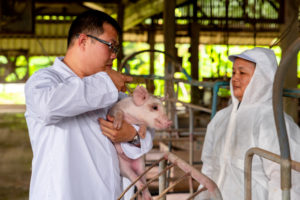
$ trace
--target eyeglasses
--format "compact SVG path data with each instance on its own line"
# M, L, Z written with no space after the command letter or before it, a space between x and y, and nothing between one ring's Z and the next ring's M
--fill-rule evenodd
M87 34L87 36L96 40L99 42L104 44L108 46L111 51L116 54L118 54L120 47L121 46L114 46L113 43L109 42L106 41L91 35Z

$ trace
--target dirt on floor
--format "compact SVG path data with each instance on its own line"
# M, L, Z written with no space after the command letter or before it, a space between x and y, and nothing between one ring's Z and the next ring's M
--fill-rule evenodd
M30 181L32 153L25 119L24 114L20 113L21 114L0 114L0 181L0 200L24 200L28 199L29 185Z

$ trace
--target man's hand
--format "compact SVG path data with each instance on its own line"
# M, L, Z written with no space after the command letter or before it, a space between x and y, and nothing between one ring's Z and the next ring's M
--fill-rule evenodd
M114 84L118 90L119 91L125 92L126 90L125 82L126 83L128 83L133 81L133 78L129 76L124 75L119 72L109 68L107 69L106 70L107 74L109 75Z
M137 132L133 126L125 121L124 120L121 127L119 130L115 129L112 122L113 122L114 118L110 116L107 116L108 121L105 120L101 118L99 118L100 127L102 131L103 134L108 137L111 141L115 143L132 141L135 136L137 133Z

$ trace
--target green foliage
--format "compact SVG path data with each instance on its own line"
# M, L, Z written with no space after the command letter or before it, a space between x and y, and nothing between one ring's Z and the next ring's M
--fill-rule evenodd
M209 79L210 78L217 78L222 79L227 78L227 80L231 77L232 73L232 62L228 60L228 55L238 54L245 50L253 48L253 46L211 45L199 45L199 81L203 81L203 78ZM139 54L127 63L130 69L130 73L136 75L148 75L150 66L149 53L143 53ZM175 44L178 51L178 55L182 61L182 67L186 70L188 74L191 74L191 65L189 61L190 55L189 51L190 45L188 44ZM190 95L191 90L190 85L186 84L180 84L179 86L175 85L175 90L178 90L179 99L183 101L190 101ZM125 55L129 55L135 52L140 50L147 49L149 45L142 43L124 43ZM164 76L164 55L160 53L155 53L155 70L154 74L160 76ZM164 88L164 80L154 80L156 90L155 90L154 94L159 96L163 96ZM230 96L230 91L226 88L222 88L218 94L221 96ZM280 61L281 51L279 47L274 47L273 49L277 58L278 62ZM184 74L180 72L176 72L174 75L174 78L183 79L187 79ZM159 50L164 50L163 45L161 44L156 44L155 48Z
M204 45L199 45L199 81L203 81L203 79L215 78L222 79L227 78L228 81L232 74L232 63L228 59L228 55L237 54L247 49L253 48L253 46L248 46ZM31 75L38 70L50 66L54 62L55 57L36 56L30 57L28 63L24 56L20 56L16 58L16 66L17 64L16 74L12 73L5 79L12 82L18 78L24 77L27 72L27 65L29 75ZM131 75L148 75L150 72L150 56L149 52L139 54L132 59L128 61L127 65ZM188 74L191 74L190 54L189 49L191 44L176 44L177 52L182 64L182 67L186 70ZM141 43L123 42L124 50L124 54L127 56L137 51L149 49L149 44L145 43ZM155 60L154 63L154 75L160 76L164 77L164 55L161 53L154 53ZM189 102L191 89L190 85L182 83L178 85L174 85L176 91L178 91L179 100ZM154 80L155 88L154 95L160 96L164 96L164 80ZM9 95L2 92L0 98L5 99L14 98L18 102L24 102L24 98ZM230 95L229 89L221 88L218 94L220 96L226 96ZM279 47L274 47L273 49L277 58L278 64L281 56L281 51ZM187 80L187 77L181 72L175 72L174 78ZM8 60L4 56L0 56L0 64L7 64ZM155 49L163 51L164 49L163 44L156 44ZM300 77L300 52L298 55L298 77ZM3 68L0 68L0 74L4 74ZM116 69L117 62L114 60L114 69ZM9 58L12 62L15 58ZM137 85L131 85L132 88Z
M29 58L29 74L30 76L35 72L40 69L51 66L53 63L55 59L55 57L54 56L50 57L42 56L33 56Z
M27 67L28 63L25 56L21 55L21 56L14 57L10 57L6 58L5 56L0 56L0 65L2 65L5 67L1 67L0 74L0 76L5 77L5 81L8 82L15 82L19 80L21 80L26 76L27 72ZM9 64L10 66L14 66L13 62L14 64L15 62L15 72L10 72L7 66Z

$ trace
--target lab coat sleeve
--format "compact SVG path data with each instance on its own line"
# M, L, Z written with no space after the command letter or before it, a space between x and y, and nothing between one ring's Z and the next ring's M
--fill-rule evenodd
M145 138L144 139L140 138L140 142L141 146L140 148L133 145L127 142L125 142L121 143L121 147L126 156L132 159L136 159L147 153L152 149L153 145L154 130L152 129L147 129ZM133 125L134 127L137 131L139 130L139 126Z
M82 79L75 75L64 78L60 77L54 70L42 70L32 77L26 84L25 89L27 111L32 113L32 116L35 116L37 120L47 125L50 124L54 124L67 117L72 117L89 111L107 107L117 101L118 96L118 92L110 78L105 72L100 72L91 76Z

